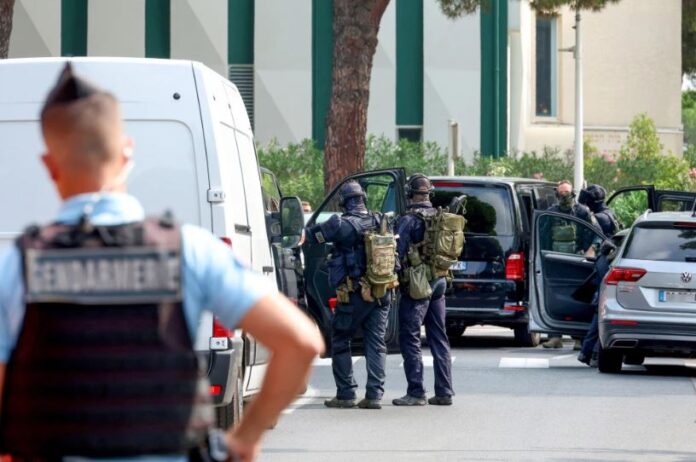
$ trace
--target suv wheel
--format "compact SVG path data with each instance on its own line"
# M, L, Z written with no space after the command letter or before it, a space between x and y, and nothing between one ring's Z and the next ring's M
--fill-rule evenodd
M518 346L529 347L535 347L539 345L540 341L540 333L536 332L529 332L529 328L528 324L524 324L514 328L514 336L515 342Z
M226 430L238 423L241 419L243 414L243 377L241 371L240 372L237 379L236 389L230 404L216 408L216 419L218 428Z
M463 334L466 328L466 326L460 326L457 325L453 326L447 326L446 329L446 334L450 342L458 340Z
M605 373L617 373L621 371L623 358L623 354L615 350L607 350L600 347L598 355L598 368L600 372Z

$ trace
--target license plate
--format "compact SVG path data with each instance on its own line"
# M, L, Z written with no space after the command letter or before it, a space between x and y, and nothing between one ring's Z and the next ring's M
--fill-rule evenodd
M696 303L696 291L679 291L659 290L659 301L667 303L669 302L682 303Z
M457 261L456 263L452 264L450 269L453 271L465 271L467 268L467 262L461 261Z

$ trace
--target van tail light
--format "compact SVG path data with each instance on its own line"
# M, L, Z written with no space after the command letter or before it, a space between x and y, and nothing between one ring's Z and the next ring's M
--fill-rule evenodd
M221 240L226 244L231 247L232 245L232 241L230 237L221 237Z
M337 305L337 298L335 297L331 298L328 301L329 308L332 313L336 311L335 310Z
M645 275L647 271L643 269L633 268L626 268L616 267L609 272L605 278L605 283L608 285L616 285L620 282L635 282L641 279Z
M210 393L212 396L216 396L220 395L222 391L222 387L219 385L210 385Z
M523 281L525 276L524 269L524 253L511 253L508 257L506 261L505 271L506 279L510 280L519 281Z
M214 318L213 323L212 333L212 337L234 337L234 330L227 329L217 318Z

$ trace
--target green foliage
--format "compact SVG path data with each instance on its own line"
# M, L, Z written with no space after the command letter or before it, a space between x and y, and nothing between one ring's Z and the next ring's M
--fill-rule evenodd
M622 187L644 184L653 184L660 189L696 190L696 147L690 148L683 158L664 153L653 121L642 113L632 121L627 139L617 156L600 155L591 143L585 142L585 173L588 183L601 184L610 192ZM323 198L323 156L309 139L301 143L281 147L276 142L258 149L260 163L274 172L277 176L284 194L297 196L317 207ZM460 162L455 163L455 175L520 177L543 179L555 182L573 177L573 152L560 153L557 149L546 148L541 152L519 153L501 158L482 157L477 155L471 163ZM419 172L429 175L445 175L447 167L446 150L435 143L416 143L403 140L395 142L383 137L369 136L366 145L365 170L372 170L396 167L403 167L408 175ZM645 209L646 197L628 197L615 205L622 223L629 225L638 213Z
M556 13L558 9L564 6L568 6L574 9L597 11L601 10L610 3L616 3L621 0L530 0L530 5L533 9L542 14L552 14Z
M689 145L696 144L696 91L690 90L682 93L682 120L684 127L684 142Z
M684 159L687 163L691 169L692 169L696 168L696 144L693 144L688 146L686 151L684 153Z
M384 137L377 137L370 135L366 141L365 170L373 170L387 168L392 168L396 166L403 167L408 175L419 172L429 172L434 175L441 175L446 173L447 159L446 151L434 142L416 143L401 139L396 143Z
M437 0L443 14L449 18L454 19L466 14L470 14L476 11L476 10L483 2L483 7L489 0Z
M324 196L323 179L323 152L316 148L313 140L305 140L298 144L290 144L286 146L281 146L274 141L263 147L258 147L257 152L260 164L276 174L283 194L287 196L298 196L303 200L309 201L313 207L317 207L320 203Z

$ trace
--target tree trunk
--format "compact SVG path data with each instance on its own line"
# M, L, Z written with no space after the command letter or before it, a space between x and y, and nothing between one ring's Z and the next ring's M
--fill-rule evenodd
M8 58L10 37L12 29L13 9L15 0L0 0L0 59Z
M380 21L390 0L334 0L334 11L333 34L334 41L332 85L332 95L326 123L326 138L324 158L324 184L327 192L339 182L342 177L363 170L364 166L365 144L370 80L374 54L378 42L377 37Z

